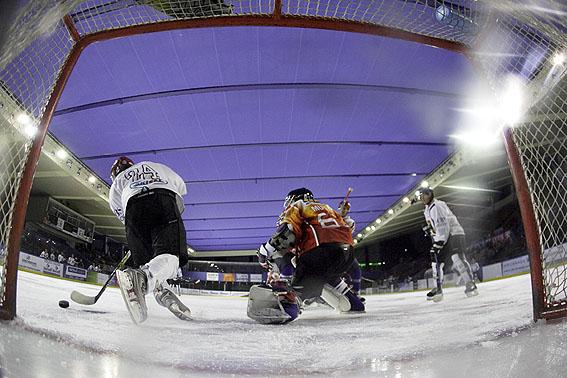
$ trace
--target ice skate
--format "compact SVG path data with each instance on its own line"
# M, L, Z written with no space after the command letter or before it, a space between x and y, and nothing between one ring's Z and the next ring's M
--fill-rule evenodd
M478 292L476 284L475 285L474 281L469 281L471 282L466 283L465 294L467 297L470 297L478 295Z
M431 300L434 302L438 302L442 300L443 298L443 294L442 289L434 288L429 292L427 294L427 299L428 301Z
M341 312L344 314L358 314L365 313L365 305L363 301L354 293L350 291L346 293L345 294L350 303L350 309L345 312Z
M177 317L182 320L192 320L191 313L190 309L184 304L181 301L169 288L163 287L158 287L154 292L154 296L158 304L168 309Z
M143 322L147 319L147 307L145 299L147 284L147 279L146 275L142 270L128 268L124 270L117 270L116 273L117 281L125 303L131 318L135 324L139 324Z

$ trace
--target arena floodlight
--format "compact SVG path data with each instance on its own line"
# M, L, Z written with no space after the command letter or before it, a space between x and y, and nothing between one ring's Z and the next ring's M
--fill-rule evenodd
M37 127L32 124L26 124L24 127L24 132L29 138L33 138L36 134L38 130Z
M59 159L63 159L67 158L68 154L65 150L61 149L59 149L55 154Z
M394 210L393 209L389 209L388 212L390 215L394 214Z
M484 192L499 193L499 191L497 190L482 188L469 186L455 185L442 185L443 187L453 189L467 191L475 191Z
M424 181L426 180L422 181L421 185L419 185L423 188L428 188L429 186L429 185L428 181Z
M88 181L91 183L95 183L96 179L95 177L91 175L90 177L89 175Z
M406 203L406 204L410 202L410 199L408 197L404 197L402 201L404 202L402 203Z
M32 124L32 120L30 116L25 113L21 113L16 116L16 121L21 124L25 126L30 125Z
M524 86L520 79L514 76L510 76L507 81L506 86L501 96L499 110L501 120L509 126L513 126L520 121L523 114L523 109L524 101L523 96L524 90Z
M564 65L566 58L564 53L557 53L553 56L552 61L554 66Z
M500 140L499 137L500 134L498 130L491 130L484 128L459 134L454 134L448 135L452 138L459 140L468 145L478 147L488 147L494 144Z

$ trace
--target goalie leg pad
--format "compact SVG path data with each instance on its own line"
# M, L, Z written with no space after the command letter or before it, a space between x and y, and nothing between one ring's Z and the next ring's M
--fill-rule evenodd
M297 318L299 314L299 308L296 302L289 302L283 299L282 295L268 286L264 285L255 285L250 288L247 310L247 316L252 319L262 324L283 324L291 321Z
M329 284L325 284L322 291L321 296L330 306L337 310L342 312L357 311L364 311L364 305L357 296L353 294L347 284L343 280L339 280L335 286Z

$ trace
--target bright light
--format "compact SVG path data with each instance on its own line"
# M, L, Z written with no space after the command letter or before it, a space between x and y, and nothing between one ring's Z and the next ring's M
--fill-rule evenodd
M429 183L426 181L422 181L421 185L419 185L423 188L427 188L429 187Z
M499 112L502 120L510 126L512 126L520 120L523 114L523 107L524 103L523 98L523 84L516 76L510 76L507 81L505 89L500 97Z
M488 192L496 193L500 192L496 190L482 188L466 186L450 185L442 185L442 186L447 188L460 190L467 191L473 191Z
M390 214L394 214L394 210L393 209L389 209L388 212Z
M453 134L448 136L450 137L459 140L469 145L477 147L488 147L493 145L500 141L500 135L499 130L495 130L481 129L479 129L459 134Z
M24 132L28 137L33 138L36 134L38 130L33 124L26 124L24 127Z
M454 110L462 114L459 122L460 126L451 137L457 139L465 144L477 147L490 148L501 140L502 128L506 126L512 127L520 121L524 113L525 101L524 97L525 89L525 84L521 78L517 76L510 75L504 81L497 93L492 93L486 88L470 88L471 99Z
M412 173L411 176L414 177L418 175L416 173Z
M65 150L61 149L54 154L60 159L64 159L67 158L68 154Z
M376 222L378 224L379 224L383 221L381 219L377 219Z
M370 231L370 227L369 226L365 228L366 231Z
M553 61L553 65L556 66L564 64L566 59L565 55L562 53L559 53L555 54L552 61Z
M353 242L355 243L353 244L357 244L358 242L359 241L355 239Z
M414 194L415 194L416 197L420 197L421 193L418 189Z
M357 238L361 238L362 236L363 235L359 233L357 236Z
M21 124L23 125L27 125L32 124L32 120L30 116L29 116L25 113L21 113L16 116L16 121Z
M404 197L402 201L405 203L409 203L410 201L411 200L407 197Z
M91 183L95 183L96 179L95 177L91 175L88 179L89 182Z
M371 230L374 231L376 230L376 227L375 226L371 226Z

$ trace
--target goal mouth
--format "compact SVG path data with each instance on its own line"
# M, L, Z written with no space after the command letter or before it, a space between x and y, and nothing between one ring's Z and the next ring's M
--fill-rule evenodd
M277 0L273 2L204 0L200 1L134 1L114 2L70 1L62 4L54 0L46 2L32 2L15 11L8 38L0 56L0 139L0 174L5 178L0 189L2 220L0 224L0 265L4 267L0 276L0 305L7 318L15 315L15 292L19 247L33 175L47 130L63 90L83 50L93 42L156 31L233 26L267 26L326 29L391 37L465 53L484 74L499 97L506 72L521 77L525 91L533 94L522 121L508 132L509 154L516 157L513 170L525 224L531 258L534 296L534 316L540 319L548 308L557 308L556 301L547 304L545 288L554 287L557 293L565 292L566 282L561 263L553 267L544 251L567 242L564 232L565 206L567 202L558 173L564 165L565 145L565 66L554 62L554 56L566 50L565 38L557 26L560 20L553 11L544 17L505 0L489 8L482 2L465 1L458 4L447 2L375 1L345 2L331 0L294 2ZM551 156L556 160L553 165L544 164Z

